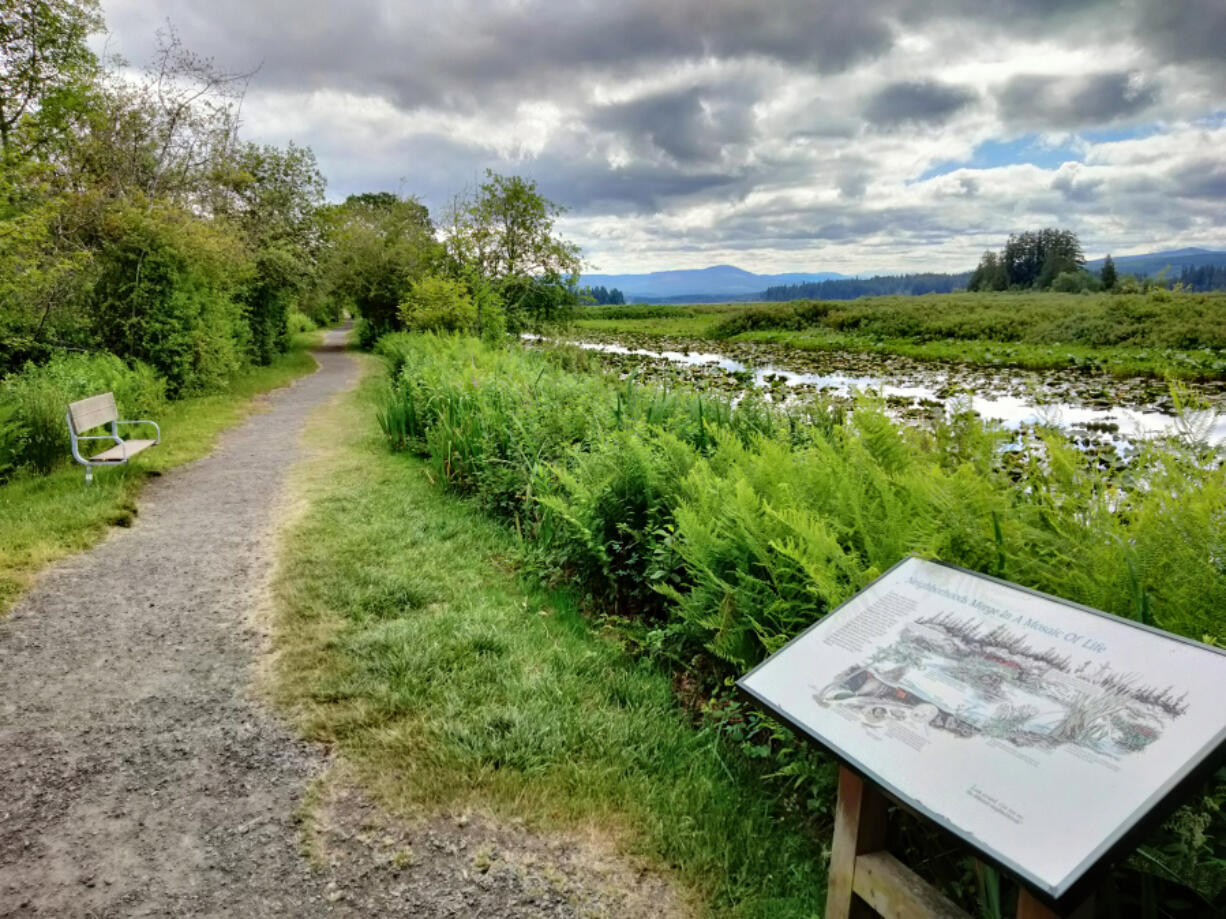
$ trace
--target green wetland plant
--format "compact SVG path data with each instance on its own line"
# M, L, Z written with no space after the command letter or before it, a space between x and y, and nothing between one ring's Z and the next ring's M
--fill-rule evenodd
M1215 644L1226 639L1226 468L1220 454L1180 441L1140 444L1123 474L1101 469L1059 434L1040 431L1019 451L1001 452L1005 434L963 410L920 429L895 422L870 398L845 414L817 404L780 410L749 398L737 404L677 388L667 390L565 369L570 353L484 345L472 339L405 335L386 338L379 346L392 374L380 416L392 446L425 456L436 479L509 521L524 542L529 561L547 582L577 586L591 611L612 615L629 643L669 668L700 721L736 740L739 755L764 758L797 783L798 801L829 793L811 770L795 767L796 748L763 723L746 735L744 715L729 716L725 699L729 682L908 554L935 557ZM1164 863L1197 903L1215 897L1221 846L1196 847L1170 829L1154 837L1153 851L1168 850ZM1191 810L1216 822L1220 781ZM1128 898L1141 888L1135 868L1120 881Z
M863 298L855 301L799 301L759 304L726 304L696 307L594 307L583 311L577 322L578 335L590 330L608 337L628 334L783 344L803 350L864 352L899 355L924 360L1044 369L1071 367L1098 370L1120 376L1152 376L1193 380L1226 379L1226 295L1156 289L1129 293L989 292Z

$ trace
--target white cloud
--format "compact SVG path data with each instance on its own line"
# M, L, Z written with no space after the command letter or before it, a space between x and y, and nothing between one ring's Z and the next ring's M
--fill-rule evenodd
M185 43L237 71L262 63L244 106L246 137L259 142L308 144L316 150L334 197L375 188L418 194L435 209L489 168L528 175L571 212L561 224L604 271L648 270L732 262L754 270L897 271L965 268L1010 232L1053 224L1078 230L1089 252L1226 242L1219 188L1226 180L1206 156L1226 142L1226 127L1196 122L1218 110L1226 56L1204 42L1182 56L1190 26L1156 0L1065 9L1020 1L859 4L805 0L771 6L727 0L593 4L562 0L478 0L438 7L358 0L342 5L303 0L219 0L204 6L185 0L104 0L113 47L138 63L149 55L154 27L169 15ZM1085 163L965 168L921 180L940 164L968 162L984 141L1009 142L1024 134L1037 136L1036 150L1073 148ZM1091 129L1106 127L1126 135L1144 127L1145 136L1096 143Z

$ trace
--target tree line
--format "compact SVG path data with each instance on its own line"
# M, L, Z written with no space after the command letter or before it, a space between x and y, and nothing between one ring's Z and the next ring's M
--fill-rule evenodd
M986 251L967 283L967 290L980 291L1022 289L1035 289L1042 290L1067 288L1071 281L1083 281L1085 258L1079 239L1072 231L1053 228L1045 228L1038 231L1029 231L1010 236L1001 252Z
M1209 291L1226 290L1226 266L1216 265L1206 265L1202 266L1183 266L1179 280L1179 283L1187 289L1195 291Z
M626 301L623 293L617 288L607 288L602 285L585 288L583 294L586 300L595 305L624 305Z
M103 351L147 363L168 379L172 395L209 391L244 363L267 363L285 346L289 313L297 311L323 323L347 312L358 315L367 339L406 325L515 329L559 317L578 302L579 249L553 231L562 209L538 193L534 182L488 172L478 186L456 195L436 220L419 200L386 192L354 194L338 205L324 202L325 182L310 148L261 146L241 141L238 113L250 74L227 73L185 48L171 29L161 33L155 58L138 81L119 76L120 61L102 61L88 49L88 39L104 27L97 0L9 0L0 12L0 376L65 352ZM595 296L615 303L622 293L600 289Z
M227 73L184 48L172 30L161 33L155 58L138 81L120 77L118 62L102 62L88 49L87 38L104 27L96 0L10 0L0 12L0 354L0 373L61 353L102 350L147 363L165 377L172 395L217 389L241 364L268 363L284 343L287 310L304 295L320 245L314 217L325 187L311 150L292 145L282 148L244 143L238 135L238 110L248 75Z
M848 300L866 296L917 295L932 293L948 293L965 287L970 277L970 272L944 274L940 273L919 273L890 276L876 276L868 278L834 279L768 287L760 299L766 301L780 302L803 299L832 300Z

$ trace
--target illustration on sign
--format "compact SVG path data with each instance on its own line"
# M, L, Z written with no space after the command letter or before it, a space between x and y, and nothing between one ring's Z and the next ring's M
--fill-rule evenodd
M1052 898L1061 897L1181 781L1226 751L1226 709L1220 703L1221 686L1226 685L1226 653L1200 644L955 567L913 558L903 561L737 682L751 697L831 749L854 768Z
M1002 624L988 630L973 619L943 614L906 624L897 640L878 649L865 663L850 667L814 696L817 703L854 713L869 730L892 718L916 728L931 727L964 737L980 735L1005 740L1018 746L1054 747L1068 742L1111 757L1143 749L1158 738L1168 720L1186 713L1186 692L1176 697L1172 686L1159 689L1145 684L1137 674L1118 674L1107 661L1096 664L1085 658L1074 670L1072 657L1051 646L1042 649Z

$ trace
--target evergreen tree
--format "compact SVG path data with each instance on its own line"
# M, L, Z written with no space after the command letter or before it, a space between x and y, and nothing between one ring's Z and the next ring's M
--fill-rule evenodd
M1104 290L1110 291L1115 288L1117 281L1117 275L1114 261L1109 253L1105 258L1101 271L1100 276L1101 283Z
M984 291L1003 290L1007 288L1008 282L1003 263L993 251L989 250L984 253L979 264L967 282L967 290L972 291Z

